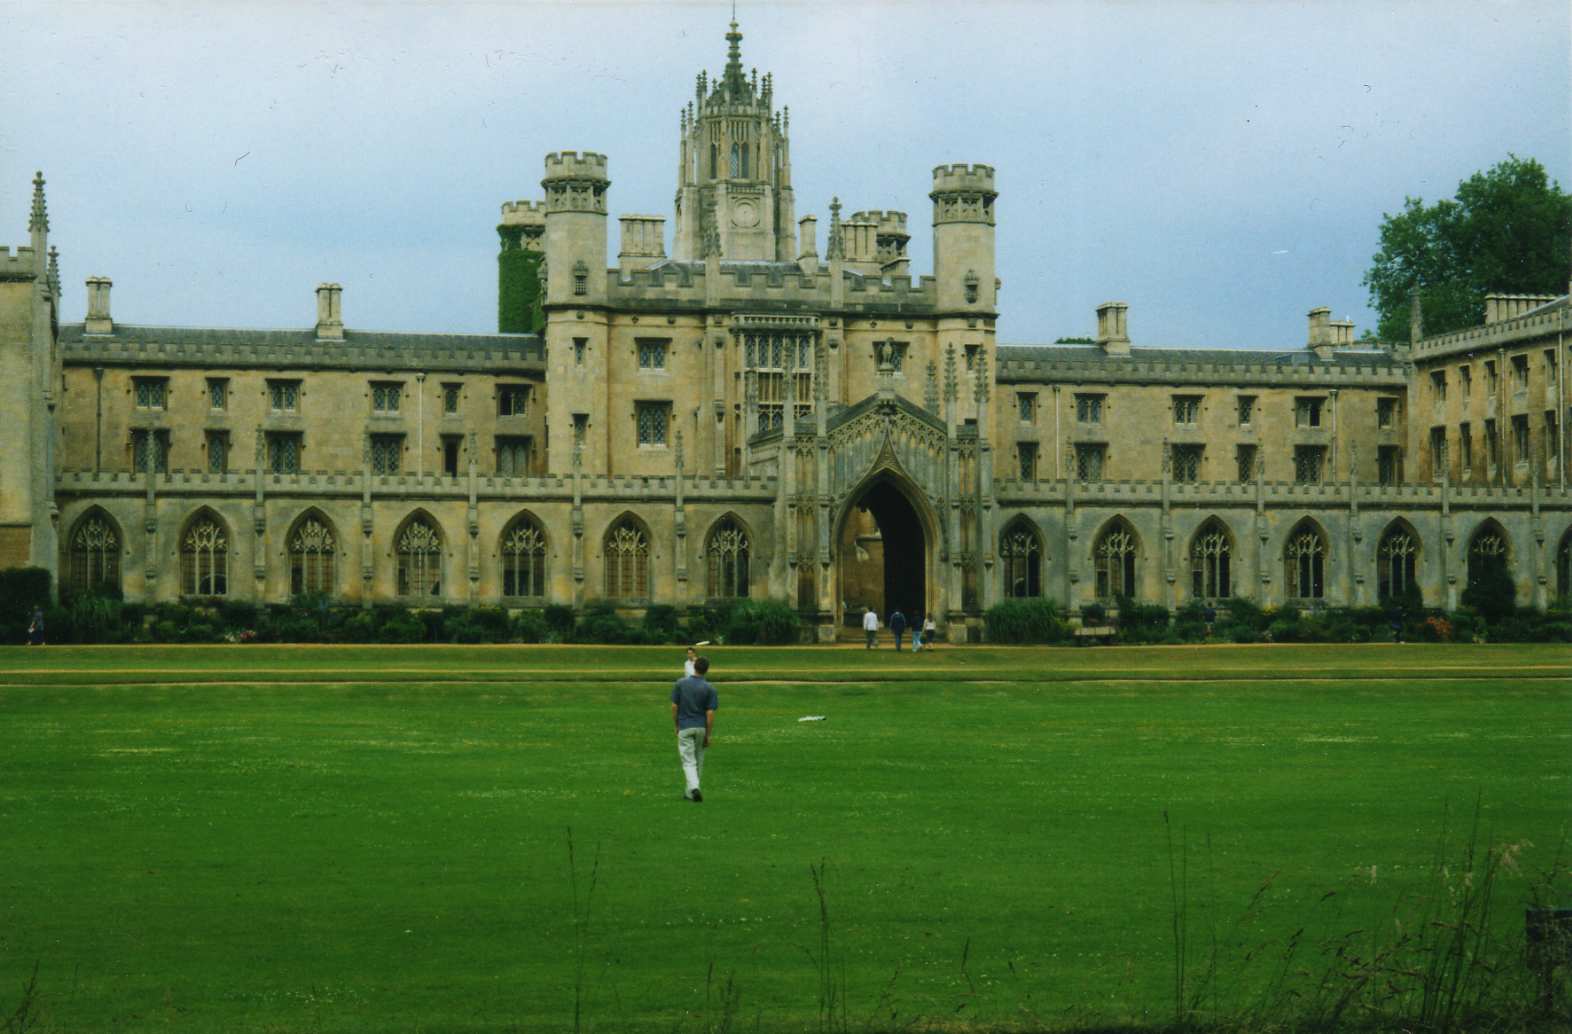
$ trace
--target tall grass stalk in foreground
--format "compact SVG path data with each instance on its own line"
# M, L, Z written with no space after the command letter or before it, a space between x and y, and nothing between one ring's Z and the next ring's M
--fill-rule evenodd
M579 899L578 876L572 827L568 826L566 833L572 915L575 940L575 968L573 1030L577 1034L585 1030L585 1013L588 1007L587 991L585 978L586 960L585 938L591 915L594 894L598 881L599 856L600 852L598 842L595 849L582 906Z
M818 1028L821 1032L846 1031L850 1029L846 1006L846 971L844 955L839 960L840 975L837 981L835 970L836 963L831 954L831 937L826 885L827 862L823 861L816 866L810 864L810 873L819 905L818 954L809 953L816 965L818 977Z

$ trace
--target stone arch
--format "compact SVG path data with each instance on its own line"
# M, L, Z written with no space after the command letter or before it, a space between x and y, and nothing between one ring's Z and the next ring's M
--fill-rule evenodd
M1560 538L1554 557L1555 583L1556 598L1563 600L1572 599L1572 526L1569 526Z
M285 550L289 563L291 596L318 593L332 595L337 591L337 558L341 542L333 522L319 508L311 507L298 516L291 526L285 538Z
M647 600L650 596L650 558L652 538L647 524L632 511L626 511L609 524L602 540L602 551L605 598L612 600Z
M1416 529L1404 518L1398 516L1388 523L1377 540L1376 553L1377 598L1382 601L1409 598L1422 598L1419 576L1422 540Z
M1003 592L1006 597L1038 597L1043 595L1043 582L1044 540L1041 531L1027 515L1020 514L1010 520L1000 533L999 550L1003 580Z
M898 510L903 503L914 519L905 531L918 533L904 536L906 549L920 549L921 555L914 564L911 557L899 558L895 568L886 562L886 595L890 595L889 574L899 575L896 591L918 595L919 601L911 604L912 609L927 614L939 614L943 609L939 579L933 576L933 567L943 535L939 518L919 484L907 473L886 444L885 450L867 473L846 494L832 525L832 547L837 559L836 613L843 617L846 604L862 602L846 599L845 579L851 558L846 555L844 539L854 518L860 513L871 512L870 505L886 505ZM885 605L886 615L891 608Z
M510 598L544 598L548 572L548 537L544 524L528 509L519 511L504 527L498 541L502 582L502 596Z
M702 558L706 568L706 597L710 599L747 597L750 593L751 565L754 537L746 522L734 512L729 511L713 521L704 538Z
M122 593L121 570L121 556L125 541L119 525L108 512L97 506L92 506L77 519L64 542L65 562L62 566L62 590L68 594L97 594L117 597Z
M226 521L213 509L204 506L197 509L183 525L177 541L180 563L180 593L189 596L224 596L228 594L228 569L233 539Z
M440 599L443 594L445 536L438 521L423 508L412 511L400 524L393 537L395 594L401 597L421 599Z
M1510 582L1513 558L1511 541L1504 528L1496 519L1487 517L1478 524L1468 540L1466 559L1466 588L1473 589L1504 573Z
M1226 599L1232 596L1234 551L1236 547L1236 539L1226 522L1216 515L1210 515L1197 529L1190 541L1189 554L1191 577L1191 593L1194 598L1202 600Z
M1095 593L1099 600L1136 599L1139 595L1139 579L1142 550L1139 536L1132 522L1121 514L1108 519L1093 538L1092 553Z
M1285 575L1284 582L1285 594L1289 600L1312 601L1324 599L1326 592L1326 574L1329 539L1323 527L1313 518L1305 516L1296 523L1285 538L1282 555Z

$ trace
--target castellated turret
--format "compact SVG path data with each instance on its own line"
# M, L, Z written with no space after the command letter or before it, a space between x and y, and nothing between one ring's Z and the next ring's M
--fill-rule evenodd
M994 169L984 164L940 165L933 170L933 190L934 268L938 291L938 306L941 312L992 315L996 312L995 279L995 224L994 203L997 197Z
M538 329L540 298L539 269L543 256L545 224L545 201L520 200L501 204L501 222L497 226L500 242L498 261L498 332L503 333L523 333Z
M547 267L545 305L582 304L604 304L607 278L607 194L610 185L605 155L592 152L552 152L545 157L545 174L541 184L545 194L545 224L544 245Z

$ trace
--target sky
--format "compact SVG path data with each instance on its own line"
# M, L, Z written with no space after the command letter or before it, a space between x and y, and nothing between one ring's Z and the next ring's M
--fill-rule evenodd
M797 215L818 214L821 255L833 195L846 208L908 211L913 273L931 272L931 168L976 161L996 167L1000 342L1028 344L1094 333L1097 304L1124 300L1135 345L1278 348L1304 345L1308 309L1324 304L1362 331L1375 323L1361 279L1379 245L1380 220L1413 195L1432 202L1510 154L1538 159L1564 187L1572 187L1572 13L1566 0L994 2L990 0L740 0L743 65L774 73L776 104L789 106ZM80 3L0 0L8 87L0 127L0 244L26 244L32 172L43 169L64 287L63 320L83 319L86 276L111 276L117 323L227 327L306 327L315 323L315 285L339 281L350 329L494 333L499 204L539 196L544 153L575 148L609 155L609 256L617 254L617 213L666 213L670 232L681 107L692 97L696 72L724 67L729 2Z

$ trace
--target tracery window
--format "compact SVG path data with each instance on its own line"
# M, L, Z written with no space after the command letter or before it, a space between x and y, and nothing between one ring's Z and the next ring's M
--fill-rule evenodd
M336 539L330 527L319 515L311 514L298 521L287 542L290 564L292 594L332 594L335 586Z
M1306 521L1298 525L1287 541L1284 554L1286 592L1290 599L1320 599L1324 597L1324 579L1326 546L1324 538L1313 523Z
M442 593L442 543L440 533L425 515L418 515L408 521L396 539L396 589L398 596L439 598Z
M605 564L605 596L614 599L644 599L648 597L649 583L649 539L642 526L632 517L624 517L607 531L603 549Z
M1006 596L1016 598L1037 597L1042 595L1041 561L1042 553L1040 538L1025 520L1018 520L1007 527L1001 537L1000 554L1003 561L1004 589Z
M744 528L733 518L728 516L719 521L711 532L705 549L708 569L707 595L712 598L738 598L749 596L750 543Z
M546 555L544 530L532 516L526 514L518 516L503 533L501 544L503 585L503 595L510 597L544 597L545 591Z
M228 538L224 525L213 514L205 513L190 521L180 541L181 561L181 590L184 595L205 596L227 596Z
M753 377L759 432L782 428L787 379L791 378L795 384L796 415L801 418L811 414L813 366L813 339L811 334L788 331L762 331L743 334L744 377Z
M1136 593L1137 556L1138 544L1133 530L1120 518L1113 522L1094 545L1094 562L1096 570L1096 593L1098 598L1107 600L1119 597L1134 597Z
M72 593L100 593L115 595L120 591L120 542L118 532L110 520L100 512L94 511L79 521L69 543L67 586Z
M1555 564L1557 597L1561 599L1572 597L1572 529L1562 537L1556 556Z
M1231 596L1231 538L1225 526L1215 517L1201 526L1192 542L1190 553L1193 597L1203 599L1223 599Z
M1507 572L1509 567L1509 553L1505 535L1492 520L1481 527L1470 542L1467 561L1468 586L1473 587L1499 572Z
M1377 577L1378 598L1383 600L1404 597L1416 587L1415 575L1419 544L1417 538L1404 526L1395 523L1381 539L1377 551L1378 566Z

